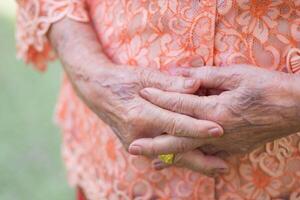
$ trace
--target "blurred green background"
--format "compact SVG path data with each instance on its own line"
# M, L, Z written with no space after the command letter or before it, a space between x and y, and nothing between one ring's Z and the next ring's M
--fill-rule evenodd
M60 84L61 68L58 63L52 64L46 74L41 74L35 71L31 68L20 61L15 60L15 43L14 39L15 19L15 1L11 0L1 0L0 3L0 200L63 200L74 199L73 191L68 187L63 164L61 160L60 147L60 143L61 137L58 129L53 122L53 116L54 108Z

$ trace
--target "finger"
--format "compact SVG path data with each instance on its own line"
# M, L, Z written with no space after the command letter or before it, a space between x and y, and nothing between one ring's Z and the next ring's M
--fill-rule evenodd
M162 108L175 112L180 113L191 116L197 118L205 119L216 110L219 104L219 99L225 100L226 96L226 93L222 94L222 96L204 96L200 97L195 95L185 94L181 94L172 92L168 92L153 88L146 88L140 91L141 96L152 103Z
M204 174L211 176L217 173L224 173L228 172L228 166L225 161L217 157L213 156L208 156L204 155L201 151L197 150L193 150L182 154L179 154L175 155L175 157L173 165L180 167L188 168L188 169ZM153 165L155 169L159 170L172 166L161 161L156 160Z
M138 139L132 142L129 147L129 153L130 153L134 155L155 156L154 157L159 155L162 154L177 153L181 153L189 151L194 149L200 146L201 142L202 141L192 138L182 137L178 137L170 135L162 135L152 138L146 138Z
M176 160L177 155L176 157L175 155L175 164L179 166L188 166L188 168L194 171L206 174L223 173L227 172L228 171L228 167L226 163L226 162L219 158L214 156L208 156L204 155L201 151L197 150L193 150L183 154L182 156L178 157L178 160Z
M157 106L142 98L140 100L139 104L143 105L142 107L138 107L130 112L128 117L130 121L134 122L137 126L134 126L137 128L136 133L142 133L138 135L134 138L146 138L158 136L164 133L171 135L184 137L201 138L213 138L221 136L224 132L222 127L216 123L211 121L199 120L186 115L184 115L166 110Z
M151 87L161 89L161 90L170 91L182 93L195 93L198 89L200 85L200 81L194 78L186 78L178 76L174 76L168 75L158 71L144 70L143 69L140 73L141 81L143 85L143 87Z
M153 108L150 116L148 112L148 121L153 123L153 127L161 130L161 133L167 133L170 135L182 137L203 138L209 138L222 136L224 132L222 127L216 123L211 121L201 120L193 118L192 117L173 112L163 109L152 104L150 104Z
M206 67L192 68L179 68L173 69L174 73L178 75L180 75L191 78L195 78L201 81L201 87L208 88L226 90L231 90L237 88L242 79L242 73L238 70L234 70L234 68L230 67L214 67L204 66Z

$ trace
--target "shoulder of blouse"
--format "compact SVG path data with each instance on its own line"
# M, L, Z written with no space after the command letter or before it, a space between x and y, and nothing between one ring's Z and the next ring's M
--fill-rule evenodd
M16 36L17 56L18 58L23 60L27 63L33 64L36 69L43 71L47 68L47 63L55 58L54 52L52 50L51 45L47 37L47 33L51 25L65 17L67 17L73 20L81 22L88 22L89 20L85 0L17 0L18 7L17 8Z

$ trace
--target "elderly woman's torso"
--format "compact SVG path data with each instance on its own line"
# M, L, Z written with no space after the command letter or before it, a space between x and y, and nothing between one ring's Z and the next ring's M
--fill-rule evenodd
M300 0L263 0L259 1L243 0L165 0L161 1L143 0L88 0L91 18L105 52L116 63L148 67L166 70L170 67L177 66L196 67L207 65L225 66L238 63L252 64L260 67L292 73L296 73L300 68L299 62L295 58L300 56L300 52L294 49L300 47ZM296 134L267 144L246 156L230 158L231 169L229 174L216 179L205 177L187 170L173 168L158 172L152 169L149 160L128 155L116 138L109 127L102 122L78 100L67 80L63 86L58 112L58 116L65 131L64 141L65 145L64 151L71 181L86 189L88 197L113 199L113 197L123 199L131 199L136 196L145 199L247 199L296 198L300 193L300 136Z

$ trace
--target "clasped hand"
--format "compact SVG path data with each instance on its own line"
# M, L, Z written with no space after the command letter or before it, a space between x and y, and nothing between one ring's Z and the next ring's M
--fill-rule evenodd
M245 153L260 145L273 140L299 131L300 108L299 101L300 97L299 78L294 75L264 70L256 67L242 65L217 68L213 67L187 68L175 70L171 73L178 76L171 76L154 69L121 65L111 62L104 52L90 24L77 23L68 19L64 19L52 26L49 35L52 45L60 59L67 74L78 95L89 108L114 130L115 134L130 153L155 158L160 154L169 153L176 153L175 165L185 167L208 175L226 171L227 167L226 163L216 155L225 151L230 154ZM215 95L205 96L198 96L194 93L201 94L204 89ZM160 162L156 162L156 168L162 168L167 167Z
M293 86L296 82L294 75L278 72L270 71L256 67L247 65L235 65L237 66L220 67L180 68L173 70L174 74L196 79L200 81L200 89L204 89L214 91L214 95L206 96L202 96L165 91L155 88L146 88L140 91L140 95L147 100L156 105L164 109L189 116L197 119L213 121L221 125L224 130L224 136L217 138L204 138L180 137L173 135L166 134L151 138L139 139L132 143L129 150L133 155L156 156L160 154L172 153L176 153L175 161L175 165L182 166L182 163L176 163L182 156L187 154L195 158L189 158L194 161L185 164L194 170L194 165L200 160L195 155L203 155L201 151L210 155L223 155L244 154L266 143L299 131L300 107L298 94ZM155 163L157 169L161 169L169 166L157 160ZM208 173L212 173L211 168L203 170ZM202 161L202 165L207 165Z
M139 93L142 89L149 87L171 92L190 94L195 93L199 87L199 81L194 78L188 78L171 76L163 73L156 69L145 68L141 66L137 67L117 64L113 62L107 57L102 48L93 29L90 24L78 23L68 19L64 19L52 26L49 35L52 45L60 59L67 74L77 94L83 101L98 117L112 128L114 132L126 149L135 139L147 137L152 138L164 133L176 136L184 136L198 138L206 138L217 137L223 134L223 128L215 122L194 118L190 116L167 110L153 104L140 96ZM184 155L181 159L177 159L177 164L181 163L185 166L190 167L186 164L192 161L200 173L204 169L221 169L226 167L226 163L218 158L208 157L199 155L201 162L195 163L190 155ZM130 150L134 150L133 146Z

